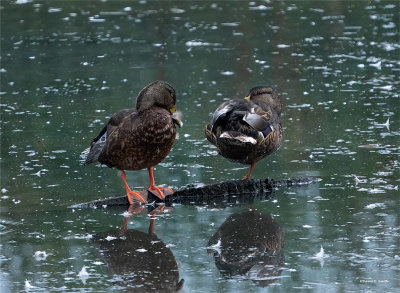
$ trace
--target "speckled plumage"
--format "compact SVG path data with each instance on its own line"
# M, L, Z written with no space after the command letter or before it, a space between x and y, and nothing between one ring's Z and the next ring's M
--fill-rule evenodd
M236 99L228 101L220 105L216 110L213 116L211 123L206 126L205 133L207 139L216 146L219 154L232 161L254 166L256 162L276 151L282 145L282 128L280 120L280 116L282 111L282 105L280 100L273 88L264 86L259 86L251 89L246 99ZM247 177L250 177L251 169Z
M168 154L173 144L176 135L176 131L174 123L169 112L162 108L154 106L140 113L134 110L128 111L117 127L108 135L107 142L99 156L98 161L110 167L114 167L121 170L137 170L154 166L161 162Z
M137 170L146 168L149 169L150 180L150 184L149 188L155 189L152 168L163 160L169 153L176 136L176 131L175 124L178 124L172 115L176 108L176 96L175 91L168 83L160 81L156 81L143 88L138 96L135 109L125 109L118 112L113 115L96 138L92 141L85 160L86 164L97 162L122 170ZM124 175L123 179L126 189L127 187L126 180ZM127 189L127 193L136 193Z

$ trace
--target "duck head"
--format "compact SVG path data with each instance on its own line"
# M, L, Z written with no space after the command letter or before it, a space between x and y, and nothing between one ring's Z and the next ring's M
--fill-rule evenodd
M157 80L149 84L140 91L137 98L136 105L136 110L140 112L147 110L153 106L157 106L163 108L167 110L172 114L176 111L176 93L174 89L171 85L166 82Z
M279 115L282 111L282 104L273 87L269 86L257 86L250 89L249 92L245 98L247 101L251 101L257 104L267 104L275 110Z

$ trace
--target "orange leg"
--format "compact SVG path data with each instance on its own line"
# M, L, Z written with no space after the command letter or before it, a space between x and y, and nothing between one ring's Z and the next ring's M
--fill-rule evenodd
M155 216L160 213L163 212L169 212L173 210L173 208L171 207L166 207L165 205L161 205L149 213L150 219L149 229L148 231L150 235L153 235L154 233L155 221L156 217Z
M257 162L253 162L250 167L250 169L247 175L242 178L246 180L250 179L250 176L253 169L256 163Z
M134 199L139 201L139 202L143 204L146 203L146 200L142 197L140 193L133 191L130 189L126 181L126 173L123 171L121 171L121 177L123 181L126 192L130 205L134 204Z
M149 167L148 169L150 180L150 184L148 188L149 191L155 191L157 196L161 199L165 199L165 195L173 194L174 193L172 189L167 187L159 187L155 186L155 184L153 172L153 167Z
M150 216L150 220L149 229L148 231L150 235L152 235L154 234L155 220L155 215L161 212L165 209L165 205L160 205L162 206L159 206L149 214Z

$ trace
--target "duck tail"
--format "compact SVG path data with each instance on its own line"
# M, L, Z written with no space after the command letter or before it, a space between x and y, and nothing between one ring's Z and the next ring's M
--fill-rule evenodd
M98 162L98 159L101 152L105 144L104 142L96 142L90 147L86 149L81 153L81 157L83 160L83 164L88 164L96 162Z
M105 145L107 138L107 133L105 129L103 129L99 135L99 136L95 138L91 144L91 146L85 149L81 154L81 161L84 165L92 163L97 162L102 150Z
M97 137L93 139L93 140L90 145L91 146L87 148L81 153L80 158L80 162L85 165L91 163L98 162L98 159L101 152L106 142L107 138L107 124L101 131Z

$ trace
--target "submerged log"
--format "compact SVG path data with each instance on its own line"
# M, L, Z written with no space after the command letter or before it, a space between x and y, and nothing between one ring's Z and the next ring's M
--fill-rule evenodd
M196 205L225 204L247 202L251 201L255 198L262 198L269 199L275 190L284 187L298 187L312 184L322 180L314 177L303 177L299 178L277 180L269 179L231 180L225 182L209 185L200 184L194 185L193 184L174 190L174 194L166 195L164 201L161 200L151 192L144 192L148 203L164 203L168 205L175 203ZM71 208L100 208L122 206L130 206L126 196L112 197L100 200L72 205Z

